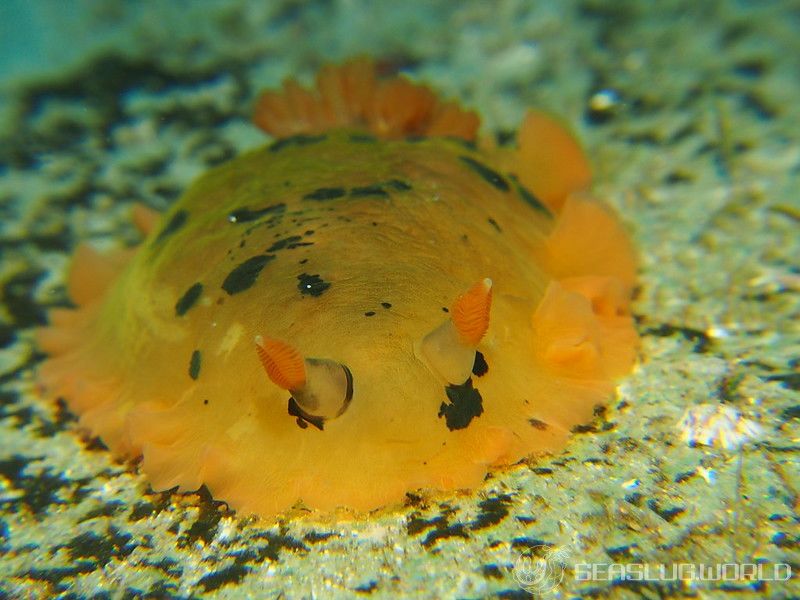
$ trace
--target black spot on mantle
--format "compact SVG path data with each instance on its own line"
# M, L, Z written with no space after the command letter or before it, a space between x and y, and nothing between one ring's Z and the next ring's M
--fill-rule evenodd
M180 299L176 303L175 308L176 316L182 316L191 309L202 294L203 286L202 284L198 282L189 287Z
M328 187L323 188L319 188L304 195L303 200L325 201L340 198L346 195L346 189L339 187L334 188Z
M308 295L316 297L320 296L332 285L322 280L318 274L311 275L304 273L297 277L299 282L297 287L301 294Z
M159 243L171 236L183 227L188 220L189 214L187 210L178 210L170 219L157 236L155 242Z
M516 177L512 174L511 178L515 185L517 191L521 198L530 206L536 210L550 217L554 216L548 207L529 190L520 183Z
M459 159L469 167L473 171L490 184L497 189L504 192L509 191L510 187L507 181L498 173L489 167L478 161L468 156L459 156Z
M452 431L466 428L473 419L481 415L483 411L482 404L482 398L478 390L473 387L471 377L462 385L448 385L445 389L447 397L450 403L444 402L440 405L438 417L444 416L448 429Z
M276 152L293 145L298 146L303 146L318 143L325 140L327 136L323 134L314 136L304 135L301 134L277 140L269 146L269 152Z
M412 188L411 184L401 180L397 179L393 179L386 182L386 185L390 187L396 191L401 192L410 191Z
M284 249L294 249L299 247L315 245L311 242L302 242L302 236L292 235L277 241L270 246L267 250L267 252L273 252Z
M369 197L388 198L389 195L383 187L377 183L373 185L369 185L352 188L349 193L351 197L359 198L360 197Z
M254 283L261 271L276 255L258 255L250 258L241 263L231 271L225 279L221 287L226 292L230 295L244 291L250 288Z
M357 143L374 143L378 141L377 137L370 134L358 133L356 134L351 134L349 137L349 141Z
M484 356L480 351L476 351L474 363L472 368L472 372L475 376L480 377L484 375L488 372L489 368Z
M263 216L278 213L284 212L286 207L285 203L276 203L260 209L251 209L246 207L235 210L229 213L227 218L230 223L240 223L251 222L260 218Z
M189 375L193 380L197 380L199 376L201 368L201 360L202 356L200 350L194 350L191 356L189 367Z

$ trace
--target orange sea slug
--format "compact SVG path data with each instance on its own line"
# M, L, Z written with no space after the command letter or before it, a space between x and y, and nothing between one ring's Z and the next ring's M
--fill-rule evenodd
M39 343L51 355L41 368L41 382L49 395L63 397L85 426L119 456L142 457L141 468L155 489L206 487L234 508L268 517L301 501L308 507L370 509L400 500L416 488L452 489L478 486L489 468L563 446L570 428L591 419L593 408L611 395L614 381L632 368L637 340L629 310L636 265L628 238L611 212L586 194L591 172L575 139L551 118L530 110L520 130L515 149L479 149L477 116L403 78L379 79L371 61L356 60L321 70L313 91L287 81L282 91L263 93L253 121L277 139L268 146L245 154L203 175L163 217L138 207L133 218L147 236L138 248L103 257L85 245L77 249L67 289L77 308L51 311L50 326L39 332Z

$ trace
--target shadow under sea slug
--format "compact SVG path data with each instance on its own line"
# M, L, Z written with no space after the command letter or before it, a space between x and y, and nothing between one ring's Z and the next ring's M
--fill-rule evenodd
M308 507L371 509L404 499L405 492L419 488L450 489L476 487L491 467L562 447L572 426L590 421L594 408L612 394L615 380L631 370L638 345L629 310L636 261L627 235L611 212L588 195L589 164L574 138L552 118L529 110L513 148L497 148L477 138L478 117L403 77L379 78L371 61L358 59L322 69L311 91L291 82L260 97L253 121L276 139L202 175L164 216L139 206L132 217L147 237L137 248L102 256L85 244L76 249L67 288L76 308L51 310L49 326L38 332L39 344L50 355L39 376L48 396L63 397L85 426L119 456L142 457L140 468L156 490L207 487L215 497L244 512L269 517L301 501Z

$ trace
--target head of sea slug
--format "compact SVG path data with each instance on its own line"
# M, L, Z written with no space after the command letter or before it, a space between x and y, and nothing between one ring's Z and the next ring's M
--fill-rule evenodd
M50 397L63 397L85 427L121 456L142 457L140 468L155 489L207 487L215 497L244 512L270 517L298 503L323 511L342 506L365 511L396 502L417 488L448 490L477 487L489 469L564 446L571 428L588 420L634 363L637 340L629 310L636 265L629 239L611 211L589 195L590 169L574 137L551 117L531 109L524 120L514 149L497 149L477 137L478 117L404 77L379 77L371 60L357 59L321 70L312 89L288 80L281 90L265 92L258 100L254 122L274 138L269 144L207 172L162 216L138 206L132 217L146 237L136 249L103 256L84 244L76 250L67 288L76 308L51 311L49 326L38 332L39 345L50 355L39 371L42 387Z

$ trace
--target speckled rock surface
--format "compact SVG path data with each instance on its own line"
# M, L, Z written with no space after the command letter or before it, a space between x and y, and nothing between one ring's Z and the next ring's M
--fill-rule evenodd
M665 1L652 10L646 3L579 0L530 3L522 0L399 3L347 0L301 3L288 0L265 3L208 2L203 10L174 8L192 3L146 3L143 10L115 1L91 17L106 24L102 38L56 68L19 72L1 83L4 114L0 155L0 598L524 598L539 590L558 598L789 597L800 595L800 529L797 522L800 485L800 141L800 11L791 0L753 3ZM554 109L575 125L597 168L596 192L616 207L637 240L642 259L641 289L635 309L643 341L641 366L619 388L618 397L557 456L542 457L493 474L475 494L409 495L407 504L363 518L302 512L264 523L238 516L204 494L152 493L133 464L115 464L98 440L82 438L70 413L36 395L35 370L40 359L31 330L44 321L46 308L65 303L64 278L70 249L85 239L104 249L138 240L127 213L135 200L163 210L202 170L266 141L247 121L254 93L290 74L310 77L322 62L363 52L378 56L483 113L486 132L510 130L528 104ZM576 578L578 564L756 563L789 565L795 576L789 581L625 581L602 569L591 582ZM761 427L761 435L738 448L686 444L679 423L687 407L722 403ZM543 547L562 548L554 576L566 565L560 585L530 586L519 557L547 554Z

